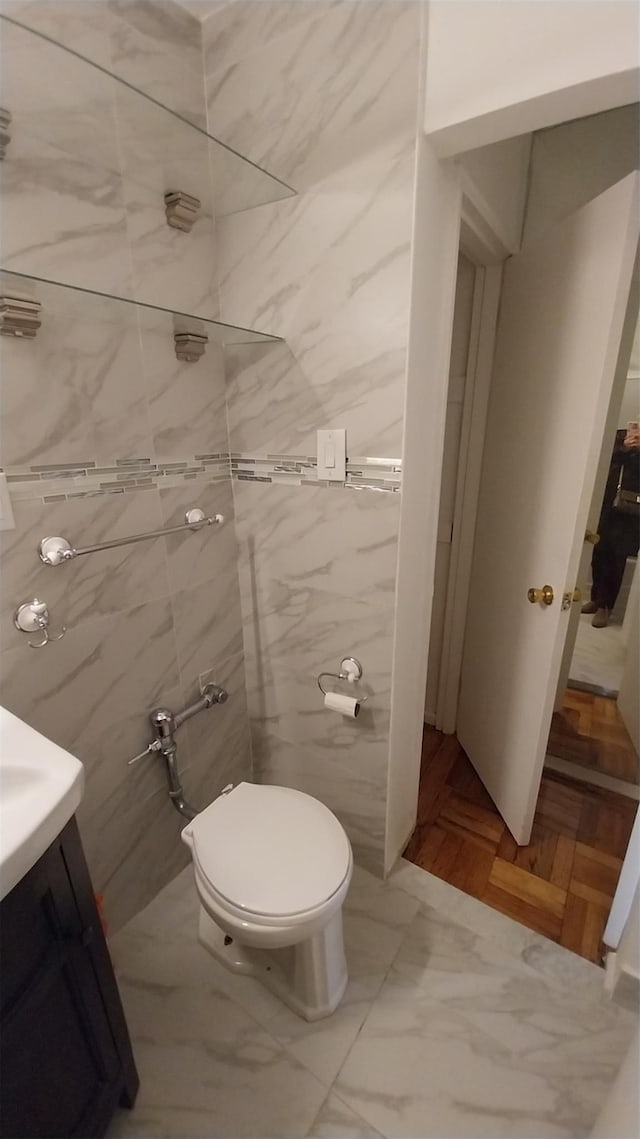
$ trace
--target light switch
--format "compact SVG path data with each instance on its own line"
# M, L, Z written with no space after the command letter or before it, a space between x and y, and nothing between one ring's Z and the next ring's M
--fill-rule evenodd
M0 472L0 530L7 530L15 528L15 524L10 495L6 479L6 475Z
M346 472L346 429L330 429L317 431L317 476L319 480L324 480L345 482Z

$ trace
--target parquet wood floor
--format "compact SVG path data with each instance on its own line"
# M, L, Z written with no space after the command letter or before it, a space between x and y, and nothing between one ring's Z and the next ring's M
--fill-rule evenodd
M638 805L633 800L547 771L543 776L530 845L519 848L510 834L455 736L447 736L426 726L424 735L417 826L404 853L405 858L483 902L594 962L601 963L603 933Z
M640 761L620 715L615 699L567 688L562 710L553 715L548 748L550 754L635 784L640 783Z

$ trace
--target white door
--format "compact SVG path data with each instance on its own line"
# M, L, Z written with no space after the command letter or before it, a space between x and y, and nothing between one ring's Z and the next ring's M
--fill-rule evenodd
M518 844L528 843L539 789L569 613L562 608L563 594L575 586L588 512L619 349L638 240L638 175L634 173L576 212L506 263L484 450L463 661L457 731L459 739ZM529 603L528 589L548 585L553 588L553 604Z

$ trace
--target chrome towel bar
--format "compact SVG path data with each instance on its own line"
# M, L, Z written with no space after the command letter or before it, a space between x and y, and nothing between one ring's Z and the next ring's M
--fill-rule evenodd
M224 522L224 517L220 513L208 518L200 508L190 508L185 515L185 523L179 525L136 534L84 547L74 548L65 537L46 537L41 540L38 547L39 558L44 564L55 566L80 556L144 541L188 530L195 532L207 526L220 525Z

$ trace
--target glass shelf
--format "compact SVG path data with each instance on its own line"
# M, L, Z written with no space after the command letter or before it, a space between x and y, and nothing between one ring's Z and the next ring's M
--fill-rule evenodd
M183 190L201 199L204 210L220 217L295 195L294 189L213 136L189 118L155 99L104 67L12 17L1 14L1 82L0 105L12 113L7 162L14 152L41 159L52 150L72 156L76 161L100 167L130 183L142 185L161 196L168 190Z
M224 346L282 342L282 338L266 333L228 324L218 320L198 316L92 290L83 289L44 278L0 269L0 291L3 295L34 299L42 304L44 318L58 314L66 318L73 317L81 324L96 321L128 326L138 325L143 330L173 334L177 332L206 333L210 339Z

